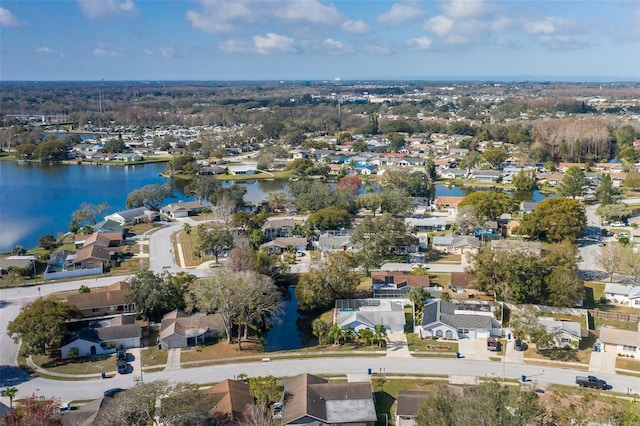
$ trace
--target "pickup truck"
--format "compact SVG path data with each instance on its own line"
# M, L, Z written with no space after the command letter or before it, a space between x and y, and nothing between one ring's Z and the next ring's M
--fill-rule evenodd
M606 390L608 387L606 381L602 380L590 375L591 376L576 376L576 383L581 387L587 387L597 389Z

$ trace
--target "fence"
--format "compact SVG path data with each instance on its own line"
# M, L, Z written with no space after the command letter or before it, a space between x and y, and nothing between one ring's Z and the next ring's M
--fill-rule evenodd
M47 280L66 278L102 274L103 270L102 266L97 268L72 270L67 271L51 272L44 272L44 279Z
M624 322L640 322L640 315L631 314L627 314L608 312L599 311L593 310L588 311L591 317Z

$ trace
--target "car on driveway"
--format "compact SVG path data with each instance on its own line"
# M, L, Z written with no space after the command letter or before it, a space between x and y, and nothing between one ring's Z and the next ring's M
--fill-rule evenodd
M125 360L119 359L117 362L117 370L119 374L127 374L128 370L128 366Z
M514 344L514 350L519 351L524 351L526 348L526 346L524 342L520 339L515 339Z
M611 223L610 227L624 227L626 226L623 222L619 221L618 221Z

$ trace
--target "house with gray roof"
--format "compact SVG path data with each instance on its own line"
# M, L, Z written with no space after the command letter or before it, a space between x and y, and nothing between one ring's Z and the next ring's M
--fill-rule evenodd
M501 172L496 170L474 170L471 172L471 176L476 182L483 183L493 183L497 182L501 177Z
M413 426L416 424L416 420L419 408L425 401L426 399L431 393L430 391L412 390L400 390L397 397L396 420L395 425L400 426Z
M438 300L430 300L424 307L422 323L417 327L421 338L445 338L451 340L458 340L462 338L476 338L499 337L502 331L500 322L495 320L493 306L487 302L477 301L468 301L462 302Z
M376 324L384 326L388 333L395 332L403 332L406 321L404 313L403 303L386 299L358 299L354 300L336 300L336 316L335 321L342 327L350 328L358 332L366 327L374 332Z
M600 330L599 338L598 340L605 345L604 350L613 351L618 354L631 355L636 358L640 357L640 331L618 329L611 327L602 327Z
M328 231L320 235L317 240L311 243L322 252L326 253L338 251L352 251L354 248L350 240L352 235L351 231L346 230L342 231Z
M558 348L562 348L569 347L573 349L578 349L581 338L581 326L579 323L571 321L558 321L553 318L541 317L539 320L540 324L544 327L545 331L550 335L553 341L553 347Z
M205 206L198 200L193 201L180 201L176 203L169 204L161 209L162 213L172 218L181 218L190 216L198 214Z
M320 424L373 426L377 420L373 396L373 390L370 382L348 382L330 383L325 379L306 373L285 381L284 389L282 425L316 425Z
M104 220L111 220L116 222L123 226L135 224L140 223L151 222L158 219L159 215L158 213L150 210L145 207L140 207L116 212L112 214L105 216Z
M415 231L444 231L447 226L447 222L445 218L439 217L408 217L403 220L407 226L411 228Z
M608 301L630 306L630 307L640 309L640 286L634 285L629 285L617 283L607 283L604 290L605 296Z
M161 349L179 348L191 346L204 342L209 337L214 338L224 332L224 324L220 315L216 314L211 315L199 314L189 315L181 310L175 310L164 315L161 322L159 339Z
M63 340L60 350L62 359L69 358L72 348L78 349L78 356L85 356L106 355L115 353L117 349L124 349L140 347L141 331L141 327L135 323L135 317L131 315L118 315L110 319L93 322L89 327L78 330Z

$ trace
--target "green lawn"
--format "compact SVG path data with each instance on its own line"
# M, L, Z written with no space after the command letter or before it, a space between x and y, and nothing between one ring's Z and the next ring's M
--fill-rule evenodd
M524 353L524 357L542 360L548 360L564 362L573 362L587 364L589 363L595 338L588 337L590 338L583 338L580 343L580 346L578 350L555 349L551 349L536 351L534 347L530 346Z
M35 355L31 358L37 365L52 372L68 374L99 374L103 371L109 372L116 370L116 359L115 355L102 356L90 358L83 358L71 360L57 361L46 355Z
M618 368L637 371L639 375L640 373L640 360L632 359L634 358L617 357L615 367Z
M376 412L378 416L378 420L377 425L384 426L388 424L386 420L393 421L395 413L395 403L400 390L423 390L428 391L433 389L435 382L421 379L416 380L408 379L392 379L386 380L377 376L371 380L374 392ZM374 371L374 373L380 374L379 371Z
M153 366L162 366L166 365L168 356L168 351L159 349L154 345L141 350L141 362L144 367Z
M409 350L412 351L423 352L433 354L443 353L448 354L458 352L458 342L442 342L430 339L422 339L415 333L406 333Z

